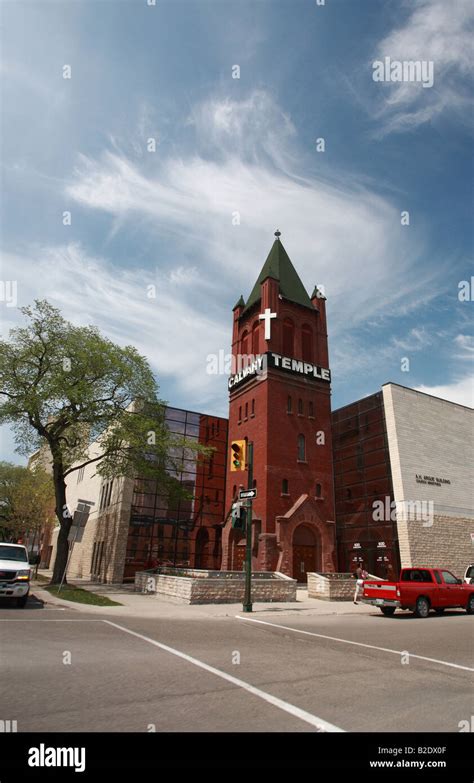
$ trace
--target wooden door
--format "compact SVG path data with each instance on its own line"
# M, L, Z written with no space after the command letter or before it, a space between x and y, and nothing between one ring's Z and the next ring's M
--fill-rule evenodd
M307 573L317 571L317 546L303 545L297 544L293 546L293 578L297 579L298 582L307 582Z
M244 570L244 566L246 550L246 545L237 545L234 547L233 570L239 571Z

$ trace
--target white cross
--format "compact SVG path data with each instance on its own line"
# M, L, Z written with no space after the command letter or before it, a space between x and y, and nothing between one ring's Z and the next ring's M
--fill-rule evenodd
M259 314L259 319L265 321L265 325L264 340L270 340L271 336L271 319L276 318L278 314L272 313L270 308L266 308L263 314Z

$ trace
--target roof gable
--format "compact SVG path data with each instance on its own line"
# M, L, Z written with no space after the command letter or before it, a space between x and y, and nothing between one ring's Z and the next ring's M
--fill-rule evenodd
M245 308L247 310L259 301L261 297L260 285L269 277L278 281L280 292L283 298L300 305L314 310L312 302L281 241L277 238L274 242L257 280L251 292Z

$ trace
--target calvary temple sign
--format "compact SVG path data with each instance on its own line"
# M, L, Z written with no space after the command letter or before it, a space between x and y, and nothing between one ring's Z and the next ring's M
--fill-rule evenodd
M309 379L330 382L331 378L330 370L311 363L298 360L272 352L258 355L244 368L229 378L228 385L229 391L255 375L263 374L269 368L274 368L296 375L301 375Z

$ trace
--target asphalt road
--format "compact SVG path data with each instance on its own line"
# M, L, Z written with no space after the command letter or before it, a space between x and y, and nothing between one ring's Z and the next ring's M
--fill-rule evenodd
M252 615L203 618L180 619L114 618L112 611L98 615L30 602L24 610L0 605L0 635L2 719L17 720L18 731L277 731L300 732L328 730L383 732L399 731L459 732L460 721L470 721L473 712L472 679L473 619L461 611L422 619L406 614L385 619L377 610L371 615L310 616L295 612L267 611Z

